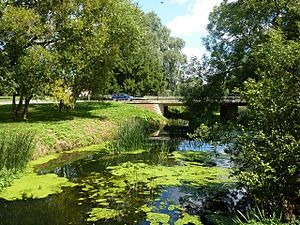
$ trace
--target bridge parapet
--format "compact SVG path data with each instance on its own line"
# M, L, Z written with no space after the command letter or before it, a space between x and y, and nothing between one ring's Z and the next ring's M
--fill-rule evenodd
M221 104L233 104L246 105L246 102L240 94L229 94L231 95L226 95L221 98Z

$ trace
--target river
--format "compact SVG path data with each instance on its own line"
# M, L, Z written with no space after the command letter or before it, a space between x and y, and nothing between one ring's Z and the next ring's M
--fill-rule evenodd
M24 180L19 182L18 187L12 187L0 194L0 224L7 225L92 225L109 224L113 225L122 224L137 224L141 225L152 224L195 224L214 225L233 224L232 219L235 214L235 210L244 207L244 198L243 191L235 188L235 179L230 177L231 165L229 158L224 151L225 146L212 147L211 145L184 140L176 141L163 142L157 141L156 148L149 152L141 150L124 154L113 155L104 153L101 146L93 146L91 150L87 149L63 153L49 160L32 165L32 169ZM55 184L57 179L61 179L62 183ZM45 194L49 188L49 193Z

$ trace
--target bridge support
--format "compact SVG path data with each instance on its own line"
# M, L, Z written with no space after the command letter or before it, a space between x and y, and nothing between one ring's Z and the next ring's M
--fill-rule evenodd
M155 103L143 103L139 104L132 104L140 108L146 109L159 114L162 115L164 115L165 111L165 106L163 104Z
M232 120L236 120L238 115L238 104L226 103L221 103L220 108L220 118L222 122L224 122Z

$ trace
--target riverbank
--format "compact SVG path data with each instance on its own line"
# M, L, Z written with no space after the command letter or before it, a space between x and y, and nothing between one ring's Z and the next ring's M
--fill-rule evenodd
M36 145L33 157L35 159L45 155L99 143L112 138L119 125L125 121L133 117L138 117L157 125L165 120L165 118L147 110L145 110L126 104L119 103L89 102L81 102L76 104L76 110L67 112L58 112L57 107L53 104L31 104L29 110L29 121L16 121L13 117L10 105L0 105L0 130L3 131L31 133L35 133L35 141Z

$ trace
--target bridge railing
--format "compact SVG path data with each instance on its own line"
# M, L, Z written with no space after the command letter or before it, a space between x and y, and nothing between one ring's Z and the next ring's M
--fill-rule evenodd
M179 101L183 100L183 97L181 96L145 96L141 99L148 100L179 100Z
M246 102L243 97L239 94L227 94L229 95L225 95L221 98L221 102L237 102L246 103Z

